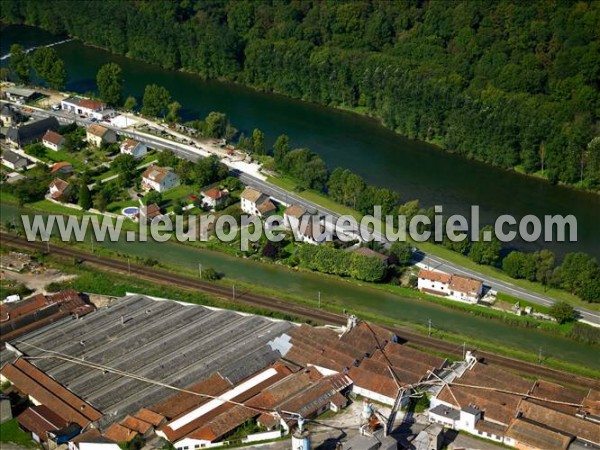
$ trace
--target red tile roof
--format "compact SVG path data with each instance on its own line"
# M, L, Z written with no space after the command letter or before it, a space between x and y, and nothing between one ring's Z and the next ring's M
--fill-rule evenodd
M149 423L132 416L128 416L120 422L121 425L129 429L137 432L143 435L152 429L152 425Z
M51 410L59 412L62 418L69 422L74 422L83 427L89 424L92 421L82 413L88 408L93 409L92 407L81 400L77 403L73 404L65 393L63 389L57 389L56 385L52 384L49 377L40 371L27 374L18 368L13 364L6 364L2 369L1 373L5 377L20 391L34 398L39 402L49 407Z
M418 274L418 278L445 283L448 284L451 280L451 275L442 272L426 270L427 269L421 269Z
M512 438L520 444L519 449L524 443L529 448L537 448L547 450L567 450L573 437L555 430L551 430L541 425L530 421L516 418L512 421L506 432L506 436Z
M87 129L87 133L88 133L101 138L109 131L109 129L100 125L96 124L90 124Z
M44 141L46 141L58 146L62 143L64 139L62 135L51 130L48 130L44 135L42 139Z
M66 426L68 422L44 405L38 405L26 409L16 418L20 426L33 433L34 433L43 441L47 441L47 432L55 431Z
M135 438L138 434L137 432L132 430L117 423L113 423L104 431L103 435L108 438L118 443L123 443L128 442Z
M220 189L212 188L214 189L210 189L207 191L203 192L203 195L210 198L214 200L219 200L223 198L225 198L229 196L228 192Z
M452 290L469 294L474 295L478 293L482 286L482 281L475 279L454 274L451 278L450 287Z
M142 408L133 416L139 419L150 424L155 427L157 427L165 421L165 417L146 408Z
M348 375L353 382L355 386L377 393L390 398L395 399L399 391L398 387L391 377L382 376L359 367L354 367L349 370Z
M70 168L68 169L72 170L72 164L68 162L58 162L54 164L53 164L50 172L53 173L54 173L64 168Z

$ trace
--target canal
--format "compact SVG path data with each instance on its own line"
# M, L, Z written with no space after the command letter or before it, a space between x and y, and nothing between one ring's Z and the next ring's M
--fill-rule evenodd
M425 326L431 319L434 332L445 331L459 334L509 348L537 353L541 346L545 356L581 365L600 371L600 361L597 357L598 346L586 345L538 330L513 327L498 321L478 317L447 308L433 302L407 298L372 287L308 272L297 271L284 267L231 256L171 242L162 243L148 242L127 242L123 239L117 242L106 242L93 244L134 257L155 259L163 265L192 272L198 271L198 264L202 264L204 268L211 267L224 274L226 278L265 288L269 288L276 292L284 292L289 295L316 300L320 291L323 305L335 305L337 309L361 310L402 322L409 322ZM2 223L18 219L21 214L33 212L0 202L0 219Z
M402 201L418 199L426 206L443 205L445 213L468 213L471 205L480 205L482 223L490 223L501 214L510 214L518 218L531 214L541 217L547 214L573 214L578 220L578 242L572 243L514 242L515 248L531 250L547 247L560 254L572 251L584 251L600 258L600 196L569 189L465 159L445 152L431 145L406 139L379 125L376 121L350 113L290 99L283 96L257 92L234 84L203 80L192 74L169 71L72 41L55 47L60 57L64 59L68 74L67 90L83 93L95 90L95 73L104 63L117 62L123 69L125 94L141 98L145 85L152 83L164 85L183 106L182 115L185 119L204 117L210 111L224 111L236 127L248 134L255 126L264 131L270 143L281 133L288 133L294 146L309 147L319 153L331 167L342 166L351 169L373 184L393 189L399 193ZM7 54L12 43L21 43L25 48L56 42L58 38L40 29L23 26L8 26L1 29L1 55Z

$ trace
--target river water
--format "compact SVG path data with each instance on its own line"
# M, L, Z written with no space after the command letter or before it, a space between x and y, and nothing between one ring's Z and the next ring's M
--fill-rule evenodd
M443 205L445 213L468 213L471 205L480 205L482 223L490 223L501 214L510 214L518 218L530 213L540 217L546 214L573 214L578 220L578 241L574 243L534 243L514 242L513 247L534 250L545 246L560 254L571 251L585 251L600 258L600 196L551 185L543 181L505 171L449 154L431 145L406 139L379 125L376 121L350 113L290 99L283 96L257 92L235 84L201 80L195 75L165 70L73 41L54 47L65 62L68 74L67 90L83 93L95 90L95 78L98 68L108 62L117 62L123 69L125 94L141 98L145 86L150 83L164 85L181 104L184 119L203 117L210 111L224 111L236 127L248 134L255 126L264 131L269 142L273 142L277 135L284 133L289 135L294 146L306 146L318 152L331 167L344 166L363 176L368 182L397 191L403 201L418 199L426 206ZM1 55L8 53L11 44L20 43L26 48L49 44L62 39L36 28L21 26L6 26L1 31Z
M434 333L446 331L484 340L493 344L534 353L541 347L545 356L586 366L600 371L600 361L597 357L599 347L579 343L535 329L515 328L497 321L474 316L450 309L432 302L406 298L365 285L358 285L342 279L301 271L295 271L284 267L231 256L171 242L159 243L151 242L127 242L123 239L117 242L105 242L93 244L133 257L152 258L164 265L192 272L198 271L198 264L202 264L204 268L211 267L224 274L226 278L272 289L276 292L284 292L290 295L316 300L320 291L323 305L334 305L337 311L358 309L403 322L409 322L426 326L428 319L432 321ZM2 222L18 220L19 216L31 212L12 205L0 203L0 218ZM238 295L243 295L243 289L238 287Z

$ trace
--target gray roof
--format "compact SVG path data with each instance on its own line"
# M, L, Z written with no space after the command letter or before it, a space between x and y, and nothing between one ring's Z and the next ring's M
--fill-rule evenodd
M29 98L35 94L36 94L36 91L31 89L26 88L12 87L8 87L6 90L7 93L12 95Z
M7 105L3 105L0 111L0 116L10 117L14 117L13 118L16 116L16 113Z
M28 162L27 158L25 158L22 156L14 152L10 151L5 151L2 155L2 159L14 164L18 163L18 162L23 160L27 162Z
M430 413L441 416L447 417L453 420L460 420L460 411L458 410L442 404L430 409Z
M463 411L470 414L475 415L479 414L481 411L480 409L470 406L466 406L468 407L463 407L462 410Z
M57 130L59 126L58 120L54 117L49 117L43 119L21 125L18 127L10 127L7 133L7 138L16 143L20 146L24 146L34 141L41 139L44 134L49 130Z
M185 388L218 371L234 384L280 359L280 353L271 349L268 343L291 328L291 323L225 310L219 310L171 301L161 301L134 294L76 320L69 319L58 321L48 326L23 336L13 343L19 350L30 356L42 355L41 351L26 344L30 344L142 376L181 388ZM162 401L174 393L171 389L56 359L31 360L38 367L80 397L107 415L99 424L100 427L134 413L141 407L147 407Z

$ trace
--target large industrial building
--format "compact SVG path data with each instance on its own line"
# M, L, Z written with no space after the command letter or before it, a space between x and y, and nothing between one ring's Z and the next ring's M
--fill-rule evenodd
M99 439L105 444L166 439L179 450L190 450L230 444L244 444L277 438L292 432L302 422L317 417L326 410L340 411L358 396L392 408L389 417L377 417L384 434L394 426L396 415L413 394L426 392L432 398L428 419L447 428L462 430L519 448L567 450L600 445L598 434L600 397L596 391L579 392L540 380L535 382L507 372L499 372L477 362L467 351L466 361L451 362L400 343L398 337L386 329L349 316L347 326L340 328L309 326L248 314L131 294L84 316L68 315L9 341L0 353L1 381L9 380L18 394L28 397L34 405L17 418L23 427L35 433L41 442L71 439L71 448L83 448ZM371 419L360 423L360 430L368 435ZM45 427L36 426L32 418L44 416ZM239 435L250 424L253 431ZM71 432L83 434L74 438Z

